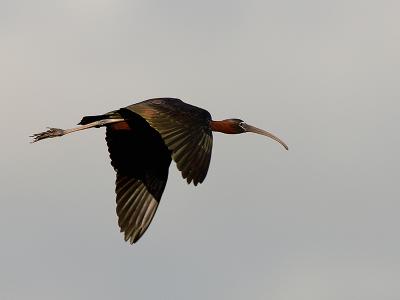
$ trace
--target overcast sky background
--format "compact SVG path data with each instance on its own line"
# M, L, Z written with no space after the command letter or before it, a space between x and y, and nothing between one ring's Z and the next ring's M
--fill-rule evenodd
M319 0L247 1L119 0L11 1L0 0L0 73L1 129L0 183L0 299L275 299L280 300L297 299L400 299L399 177L400 154L400 34L400 1L323 1ZM188 186L172 163L168 183L156 216L149 229L139 242L132 246L124 242L117 225L114 190L114 173L109 161L102 128L31 145L28 136L49 126L68 128L77 123L83 115L103 113L141 100L160 96L176 97L209 110L215 119L237 117L276 134L287 142L290 148L288 152L271 140L251 134L236 136L215 134L211 166L205 183L199 187Z

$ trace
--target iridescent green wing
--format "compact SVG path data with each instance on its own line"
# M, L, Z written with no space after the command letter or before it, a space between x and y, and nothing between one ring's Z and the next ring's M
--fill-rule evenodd
M155 129L159 132L169 150L172 151L172 157L181 173L188 183L192 182L196 185L204 181L209 167L212 149L212 133L209 124L211 117L209 113L205 110L185 103L179 99L169 98L158 98L147 100L127 107L125 108L138 114L143 118Z

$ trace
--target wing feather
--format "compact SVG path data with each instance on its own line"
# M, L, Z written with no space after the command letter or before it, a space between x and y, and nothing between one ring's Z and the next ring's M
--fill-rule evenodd
M148 100L128 106L124 109L132 111L144 118L150 125L159 132L169 150L172 151L172 157L182 174L183 178L187 179L188 183L192 182L196 185L205 179L210 163L212 148L212 133L209 124L211 117L208 112L200 108L185 103L179 99L169 98L158 98Z
M116 171L116 210L118 217L118 223L125 240L134 243L143 235L149 226L153 218L156 211L167 181L168 174L168 170L171 160L171 152L166 146L159 133L139 117L134 114L128 120L129 127L122 130L115 129L111 126L107 127L106 138L112 164Z
M125 197L127 199L124 206L117 205L118 223L121 229L121 232L124 232L126 242L129 240L132 243L136 242L146 230L150 224L150 222L156 211L158 206L158 202L149 192L144 184L140 182L139 185L135 184L140 181L135 180L132 186L136 185L136 189L134 193ZM118 177L122 175L117 175Z

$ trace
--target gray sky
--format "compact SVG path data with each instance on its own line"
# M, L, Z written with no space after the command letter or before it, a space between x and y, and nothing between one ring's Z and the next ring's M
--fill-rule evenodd
M1 243L0 299L214 299L400 299L399 189L400 41L399 1L323 1L317 0L255 1L148 1L75 0L71 1L4 1L0 2L1 151L0 231ZM178 97L192 104L208 109L215 119L238 117L275 133L290 145L289 153L272 141L251 134L236 136L216 134L210 170L205 183L199 187L187 186L173 163L166 190L153 223L140 241L134 246L125 243L118 229L115 211L114 172L109 163L103 128L31 145L27 135L43 130L45 126L69 127L77 123L83 115L103 113L141 100L159 96Z

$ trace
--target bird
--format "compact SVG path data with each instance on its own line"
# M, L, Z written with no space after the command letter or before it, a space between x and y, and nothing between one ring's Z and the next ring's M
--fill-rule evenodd
M136 243L147 230L156 212L167 182L170 163L174 160L183 177L188 184L192 183L196 186L204 181L209 168L213 142L213 131L228 134L238 134L250 132L262 135L271 138L279 143L288 151L288 146L281 139L269 132L250 125L239 119L234 118L218 121L212 120L210 113L206 110L184 102L176 98L154 98L143 101L100 115L84 116L77 127L68 129L52 128L48 127L46 131L31 135L32 143L45 139L63 136L70 133L91 128L106 127L106 141L112 166L116 173L115 189L116 197L116 211L118 218L118 224L125 240L131 244Z

